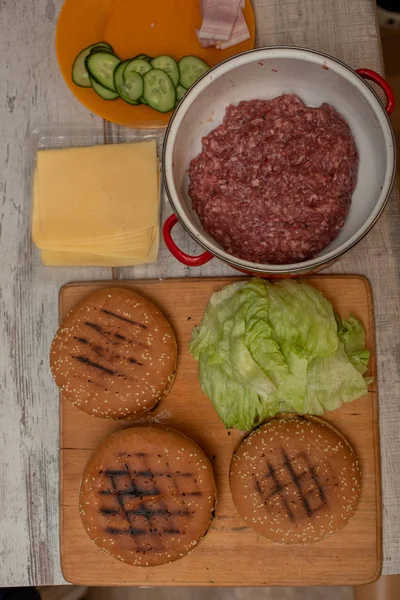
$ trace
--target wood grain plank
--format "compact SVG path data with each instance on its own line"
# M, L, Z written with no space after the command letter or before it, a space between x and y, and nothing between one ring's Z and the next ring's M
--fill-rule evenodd
M229 467L233 451L243 436L242 432L225 430L210 401L201 391L197 375L197 362L189 355L188 346L193 327L199 324L211 294L233 279L170 279L163 282L147 280L117 283L126 287L131 287L157 304L171 322L178 339L178 359L177 378L169 395L150 416L141 419L141 423L165 423L184 432L201 446L212 462L216 478L218 499L215 518L206 537L193 553L177 562L150 569L136 568L117 561L97 548L86 534L79 517L78 500L81 475L91 451L105 435L127 424L91 417L61 398L62 434L60 440L61 454L61 554L63 573L67 580L77 584L92 585L204 585L233 586L270 585L348 585L366 583L378 577L381 567L381 517L377 391L374 386L367 396L323 416L344 432L360 457L363 474L363 488L361 502L354 518L342 531L320 543L297 547L275 544L246 527L233 505L228 482ZM343 316L352 311L362 320L366 328L368 346L375 355L373 304L371 290L367 280L358 276L316 276L307 280L321 290ZM60 317L64 316L85 295L103 286L105 282L68 285L60 292ZM241 572L236 569L234 558L240 550ZM369 375L376 377L376 363L372 360ZM268 569L261 568L268 560Z
M0 294L2 357L0 362L1 424L0 449L2 459L0 465L1 504L3 508L0 517L0 586L53 584L63 582L59 564L58 535L58 398L48 368L48 348L57 325L57 298L60 285L75 278L109 278L111 271L107 269L47 269L42 266L30 238L30 189L34 152L30 137L31 131L43 124L55 133L66 125L71 133L83 125L93 143L103 142L102 121L92 116L74 100L58 73L54 49L54 33L57 14L62 2L35 0L29 3L13 2L0 2L0 16L2 60L0 66L0 135L3 142L0 146L1 256Z

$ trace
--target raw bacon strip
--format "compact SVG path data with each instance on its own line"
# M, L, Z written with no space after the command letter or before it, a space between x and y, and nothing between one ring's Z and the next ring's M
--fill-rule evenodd
M203 48L205 48L216 45L216 41L214 40L203 38L199 37L199 30L196 30L196 32L198 36L198 38Z
M226 49L248 40L251 36L242 10L240 8L239 13L232 32L231 38L227 41L216 44L217 49Z
M203 23L201 29L196 31L199 40L203 47L215 46L220 49L225 49L236 45L250 38L250 34L243 12L245 0L206 0L202 0L202 5ZM231 21L227 18L233 16L235 10L237 10L229 38L226 37ZM228 16L228 7L232 10Z
M232 36L233 30L242 6L242 0L202 0L203 23L201 28L197 33L200 41L205 40L215 40L215 42L225 41L229 41Z

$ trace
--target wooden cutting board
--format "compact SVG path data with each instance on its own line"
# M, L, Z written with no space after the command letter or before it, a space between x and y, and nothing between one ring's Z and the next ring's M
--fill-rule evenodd
M243 436L240 432L225 430L210 402L200 389L197 376L197 364L188 353L188 343L193 327L200 323L207 303L212 293L235 280L231 279L177 279L162 281L107 281L70 284L62 288L60 294L60 319L84 296L101 287L119 285L134 289L158 305L170 321L177 335L179 350L177 378L171 392L152 415L140 422L169 424L190 436L204 449L214 466L218 492L216 515L205 538L192 553L173 563L151 568L133 567L118 561L100 550L89 538L80 521L78 499L81 475L91 452L103 436L122 427L124 423L88 416L61 398L60 472L61 558L63 574L67 581L80 585L181 586L357 585L371 583L380 576L382 558L380 469L374 321L372 292L368 280L360 276L327 276L313 276L306 280L325 294L339 313L346 318L351 311L362 321L366 329L368 346L372 352L369 374L375 379L367 396L325 415L350 441L360 458L363 475L363 489L359 507L353 519L344 529L321 542L309 545L285 546L259 536L242 521L233 504L229 489L228 472L233 451Z

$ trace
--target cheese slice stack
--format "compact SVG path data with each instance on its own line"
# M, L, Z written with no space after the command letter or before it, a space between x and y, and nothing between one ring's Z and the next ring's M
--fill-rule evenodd
M159 217L160 177L155 140L142 142L56 150L38 151L33 190L32 236L35 244L41 250L42 262L49 266L65 266L88 265L117 267L150 263L157 260L159 243Z

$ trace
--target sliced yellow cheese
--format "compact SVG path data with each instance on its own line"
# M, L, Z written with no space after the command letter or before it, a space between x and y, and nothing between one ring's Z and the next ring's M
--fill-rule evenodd
M46 250L41 250L41 257L42 263L46 266L66 267L83 266L94 266L115 267L134 266L131 259L121 259L119 260L114 257L113 258L98 255L63 252L54 252Z
M32 237L34 242L41 250L42 262L49 266L128 266L150 263L157 260L159 245L160 166L156 155L156 141L149 142L43 151L38 152L33 191Z
M158 223L151 227L137 232L135 231L127 233L123 235L116 236L116 235L99 238L88 238L85 240L74 240L70 242L51 241L47 242L40 242L40 246L49 248L55 245L60 248L64 246L69 248L73 246L86 248L88 246L101 246L105 244L112 244L120 246L129 245L131 242L136 243L140 243L149 239L152 235L155 226L158 226Z
M64 149L39 151L37 155L37 169L35 187L33 226L33 238L39 247L50 243L54 245L85 240L97 240L128 234L133 231L142 231L157 225L159 217L158 189L158 169L155 139L147 142Z
M94 266L115 267L132 266L146 264L151 264L157 260L159 248L159 236L158 234L145 258L141 258L136 256L127 257L111 256L105 256L88 253L56 252L45 250L41 250L41 257L42 261L45 266Z
M89 252L104 254L104 250L117 252L120 251L126 251L132 248L142 248L149 247L154 237L155 227L153 227L145 237L137 238L131 238L124 242L111 242L105 241L101 243L96 243L78 244L74 243L68 244L53 244L55 243L41 245L41 249L56 251Z

